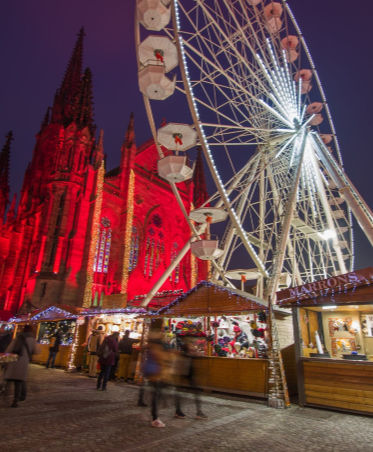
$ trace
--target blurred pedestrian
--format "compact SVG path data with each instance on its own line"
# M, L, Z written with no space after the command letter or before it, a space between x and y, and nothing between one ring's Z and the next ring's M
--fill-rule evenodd
M166 358L165 356L166 352L162 339L162 333L159 331L154 331L149 334L147 346L146 348L143 372L145 379L146 377L152 390L151 409L151 415L152 417L151 426L159 428L165 427L165 424L158 418L158 408L162 395L162 389L164 384L163 379L164 369Z
M112 366L115 366L116 357L118 353L118 342L119 332L115 332L106 337L100 346L98 352L98 360L100 367L100 371L97 382L97 390L103 389L101 391L106 391L107 382L110 377Z
M207 419L207 416L202 412L200 394L200 388L198 388L196 380L194 360L197 356L193 342L196 338L192 337L184 336L180 342L180 350L175 359L174 374L176 394L175 395L175 417L181 419L186 417L181 408L181 398L180 391L181 387L187 386L193 390L196 409L196 419Z
M46 368L48 369L50 364L51 369L55 367L55 362L56 356L59 350L62 340L60 332L59 333L58 329L52 337L53 343L49 348L49 355L46 364Z
M26 378L27 380L28 367L33 354L38 353L38 347L35 339L33 336L33 329L31 325L26 325L22 333L19 334L9 345L6 350L7 353L12 353L20 355L16 362L7 364L4 377L8 384L14 381L14 398L11 407L17 407L19 401L25 401L27 393Z

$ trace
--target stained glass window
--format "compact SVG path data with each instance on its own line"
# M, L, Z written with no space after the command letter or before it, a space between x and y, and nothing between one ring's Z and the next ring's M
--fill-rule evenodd
M144 276L151 278L162 263L164 263L164 235L162 231L162 217L158 214L154 214L150 222L150 226L147 231L147 236L145 244Z
M136 268L138 260L139 250L139 238L138 231L136 226L133 226L132 231L130 250L129 265L129 272L133 271Z
M96 246L96 250L93 268L95 272L102 273L107 273L108 269L110 253L112 235L112 231L110 227L110 220L104 217L101 221L101 227L100 232L99 239Z

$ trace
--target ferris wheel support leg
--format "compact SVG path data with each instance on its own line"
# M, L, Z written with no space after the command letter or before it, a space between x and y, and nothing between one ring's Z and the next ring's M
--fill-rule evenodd
M275 251L275 255L273 263L273 271L266 291L268 299L272 302L274 301L278 283L282 268L290 230L294 214L297 194L301 174L302 164L305 148L307 133L304 129L302 142L297 161L293 180L290 193L286 203L284 219L280 239Z
M312 137L315 138L319 146L316 147L320 150L319 156L333 181L344 198L364 233L373 247L373 213L360 194L343 170L329 153L324 144L317 134Z
M269 375L268 406L275 408L284 408L290 404L285 372L282 358L281 351L276 324L274 316L273 307L277 287L282 268L289 236L292 221L294 214L298 188L301 175L302 165L308 131L304 127L302 130L303 135L301 146L297 157L293 179L290 192L286 203L285 214L280 239L276 249L273 264L273 271L266 290L267 298L269 302L269 330L270 334L269 367Z
M184 246L162 275L149 292L144 300L141 304L142 307L147 307L150 302L157 292L161 287L187 253L189 251L190 247L191 240L189 240Z

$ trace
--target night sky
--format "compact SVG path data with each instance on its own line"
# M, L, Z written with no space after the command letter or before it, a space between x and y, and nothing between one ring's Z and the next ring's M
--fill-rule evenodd
M15 137L12 147L10 183L13 191L19 191L27 163L31 160L35 139L47 107L52 104L54 93L60 84L80 28L84 26L86 33L84 48L84 66L89 66L93 73L95 112L95 123L105 131L104 145L107 156L107 170L119 164L120 149L131 111L135 113L137 145L151 137L141 97L138 90L133 25L135 0L53 0L16 0L2 2L0 18L1 63L0 81L0 147L4 144L6 132L13 130ZM373 90L372 25L373 3L369 1L355 3L348 0L288 0L307 42L323 85L336 128L347 173L368 204L372 208L373 148L371 141L373 122ZM373 249L356 226L356 269L373 264ZM167 119L172 122L172 111Z

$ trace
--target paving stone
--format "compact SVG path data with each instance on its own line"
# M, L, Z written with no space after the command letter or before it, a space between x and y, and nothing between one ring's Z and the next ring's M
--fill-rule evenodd
M188 418L174 419L174 396L172 390L166 390L160 409L160 417L167 425L163 430L150 427L150 394L146 394L149 408L136 407L138 392L137 386L121 383L109 383L107 392L95 391L96 381L82 374L68 373L58 369L47 370L43 367L32 364L30 371L28 399L16 409L9 408L11 397L0 402L0 447L2 452L33 451L71 452L130 451L195 452L203 451L226 452L233 451L268 452L338 452L373 451L373 418L330 411L293 406L285 410L276 410L267 407L265 403L244 398L211 394L202 396L203 411L208 415L208 420L196 420L193 394L183 393L183 410Z

